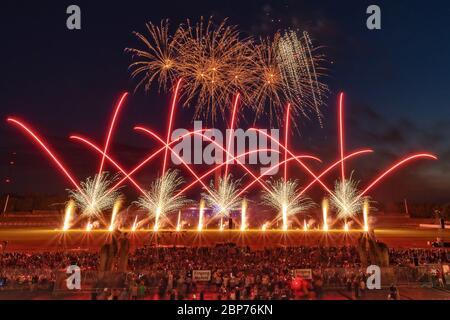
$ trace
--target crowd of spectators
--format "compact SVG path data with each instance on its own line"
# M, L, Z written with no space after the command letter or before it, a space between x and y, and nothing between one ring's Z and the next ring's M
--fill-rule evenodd
M367 276L360 263L359 256L355 247L295 247L252 250L247 247L237 247L233 245L223 245L213 248L169 247L147 247L139 248L130 253L128 261L128 273L116 277L115 286L107 285L91 284L98 289L92 290L92 297L96 299L140 299L144 298L171 299L202 299L207 298L236 300L243 299L268 299L319 298L323 295L324 289L332 287L345 289L356 298L364 295ZM64 273L67 266L75 264L81 268L82 272L96 274L99 258L98 253L86 251L70 251L68 252L8 252L0 253L0 290L14 287L27 288L31 290L53 290L57 279L57 272ZM448 249L390 249L390 265L399 269L415 270L424 265L448 263ZM211 281L196 283L192 276L194 270L211 270ZM295 269L311 269L312 279L305 279L296 275ZM415 280L420 281L423 274L417 272L412 274ZM441 284L443 277L436 273L437 284Z

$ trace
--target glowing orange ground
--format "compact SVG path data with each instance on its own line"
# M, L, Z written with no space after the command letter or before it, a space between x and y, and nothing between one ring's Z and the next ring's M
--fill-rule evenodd
M338 246L355 244L362 231L352 230L345 232L338 230L331 230L327 232L311 230L306 232L302 230L291 230L287 232L270 230L263 232L259 230L250 230L243 232L236 230L229 231L207 230L200 232L192 230L179 232L165 230L161 230L156 233L151 231L140 231L132 232L124 230L130 236L132 248L140 247L145 245L180 246L213 246L220 243L233 242L240 246L248 246L255 248L291 246ZM22 251L33 250L70 250L77 249L96 250L111 237L111 233L104 230L95 230L88 232L81 230L71 230L64 232L57 230L48 230L32 229L26 230L0 229L0 241L8 241L7 250L18 250ZM428 247L427 241L435 241L438 235L445 241L450 241L450 230L441 231L435 230L409 229L375 229L376 238L392 247L415 248Z

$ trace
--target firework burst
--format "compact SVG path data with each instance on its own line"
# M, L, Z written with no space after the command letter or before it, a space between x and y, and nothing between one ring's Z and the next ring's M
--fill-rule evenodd
M262 40L256 51L257 59L255 66L257 70L257 77L252 90L252 99L257 117L263 114L268 114L270 119L281 125L284 111L284 104L291 103L291 112L294 117L302 115L308 118L310 113L314 112L321 123L321 108L324 104L323 100L328 89L326 85L322 83L321 79L325 72L324 68L320 65L324 62L323 56L317 54L307 31L300 38L295 31L286 31L282 34L276 33L273 40Z
M262 196L262 203L274 209L279 212L279 216L283 221L283 226L285 230L287 226L287 218L306 211L314 206L314 202L309 198L304 195L297 197L301 190L298 186L298 181L292 180L285 181L284 179L279 179L277 180L271 180L267 182L270 192L264 189Z
M332 208L337 211L337 217L340 219L345 219L352 218L360 212L363 208L364 204L368 199L368 197L361 197L358 188L358 182L353 179L351 174L350 178L342 180L337 180L335 183L334 195L332 196L330 200Z
M227 25L227 19L216 25L211 19L206 21L202 18L199 23L193 24L189 21L178 26L173 37L169 33L168 21L164 19L158 27L151 23L147 23L148 37L138 32L134 33L146 47L142 49L125 49L134 56L130 68L132 78L141 78L135 89L142 86L148 91L153 81L158 80L160 88L167 89L167 85L176 78L183 78L182 91L185 105L195 105L195 116L214 121L230 107L232 98L236 93L240 93L243 104L254 108L257 117L267 114L280 125L283 117L284 103L292 103L293 116L308 115L312 109L320 119L320 109L323 105L323 98L328 88L320 81L324 71L321 65L324 60L322 56L316 54L310 38L306 31L301 37L292 31L276 34L273 39L267 39L257 42L252 38L243 38L235 25Z
M190 202L187 198L181 195L177 195L179 188L184 182L183 178L179 176L178 170L168 170L165 174L157 178L151 185L149 191L147 191L145 196L141 196L135 203L142 209L149 210L150 218L155 217L155 229L158 229L158 222L168 214L177 211L182 208Z
M81 210L82 214L91 217L100 216L103 211L113 208L115 203L121 196L119 189L111 189L112 184L117 180L117 176L109 176L108 172L103 172L100 174L96 174L93 178L89 177L83 182L80 183L80 190L68 190L70 198L72 198L75 202L77 207Z
M213 211L216 216L225 217L229 216L230 212L233 210L238 210L241 206L242 198L238 196L239 192L240 180L233 180L232 176L230 173L228 176L220 178L216 189L213 182L211 182L210 193L203 193L202 195L206 202L209 207L213 209Z
M236 26L228 26L225 19L216 26L210 18L206 23L203 19L193 26L189 20L186 25L180 25L182 41L179 52L182 63L180 75L184 80L183 90L186 104L195 104L195 117L211 118L214 122L218 115L222 115L229 106L234 95L238 92L243 96L244 101L248 103L248 87L251 83L254 57L251 38L241 39L240 34Z
M262 40L261 44L257 46L255 51L257 56L255 62L256 74L258 75L255 80L251 92L252 105L255 110L256 116L257 118L264 114L268 114L270 119L277 119L277 123L283 116L283 111L282 109L284 100L284 84L281 72L276 59L276 47L274 44L279 40L279 33L275 37L274 42L268 39Z
M323 97L328 87L319 81L324 70L320 63L323 59L323 56L314 54L314 49L312 49L312 42L308 33L304 32L300 38L295 31L287 31L275 41L276 51L276 59L279 67L283 82L285 98L292 104L294 113L301 113L308 118L308 111L314 111L320 123L321 119L321 113L320 109L323 105Z
M144 34L137 32L132 33L144 44L145 49L127 48L126 51L132 55L134 62L129 66L132 78L141 78L136 86L136 90L143 85L145 91L149 91L154 80L157 80L160 89L167 90L168 86L172 83L179 70L180 63L178 59L178 54L180 33L179 29L175 32L175 36L170 36L169 31L169 24L168 20L162 20L159 26L147 22L146 27L149 35L147 38Z
M169 33L169 25L167 20L162 21L159 27L151 23L147 23L148 37L138 32L133 33L146 45L144 49L127 48L126 51L132 54L134 62L130 66L132 78L141 77L136 89L143 85L146 90L149 90L153 81L158 78L160 88L167 89L168 82L173 82L175 78L184 78L182 90L185 105L195 105L195 117L211 118L214 122L218 114L222 114L231 101L233 95L239 92L246 97L247 88L250 84L251 66L254 60L254 52L251 40L241 38L236 26L230 26L226 24L226 19L216 26L211 19L206 21L202 18L199 23L193 24L189 20L184 24L179 25L172 38Z

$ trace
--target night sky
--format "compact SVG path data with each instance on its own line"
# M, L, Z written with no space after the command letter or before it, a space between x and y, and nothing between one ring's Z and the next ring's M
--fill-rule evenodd
M330 0L290 1L76 1L2 1L0 8L1 56L0 99L2 123L0 127L0 193L35 194L63 194L70 185L56 172L55 168L21 132L5 123L6 116L15 115L25 120L40 132L78 178L83 179L94 174L98 165L98 157L68 139L71 133L81 133L101 143L114 103L123 91L133 91L134 83L129 77L130 57L123 48L139 46L131 31L144 31L147 20L156 23L167 17L174 26L188 18L195 20L213 15L217 22L228 16L230 24L237 24L244 35L258 36L273 35L278 29L295 28L308 31L327 57L329 74L325 81L331 89L324 112L324 128L320 128L316 120L300 121L294 149L316 154L327 162L338 158L336 109L337 93L342 90L346 93L347 129L346 143L348 152L364 146L373 148L376 154L348 162L347 167L364 186L379 172L395 160L415 151L428 151L439 156L439 161L418 161L391 177L370 195L377 201L400 201L404 198L418 202L446 202L450 194L450 43L450 4L446 1L334 1ZM134 125L143 124L164 133L170 95L158 93L156 87L149 95L139 91L128 100L110 150L128 169L157 145L132 130ZM80 5L82 12L82 31L69 31L66 27L66 8L71 4ZM382 8L382 30L371 31L366 28L366 7L375 3ZM191 127L193 109L178 110L175 127ZM144 187L161 167L148 167L137 177ZM305 182L310 180L298 170L291 168L292 175ZM336 171L327 181L331 184L340 175ZM323 193L317 186L313 192Z

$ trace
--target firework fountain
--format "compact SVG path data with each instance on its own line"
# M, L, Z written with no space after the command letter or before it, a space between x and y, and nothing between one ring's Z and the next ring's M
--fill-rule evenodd
M120 198L118 198L115 203L113 207L110 225L108 229L111 233L112 232L116 229L116 222L118 213L122 204L122 199Z
M329 230L328 223L328 199L324 198L322 202L322 212L323 224L323 228L322 230L326 232Z
M312 207L312 202L305 194L315 185L320 186L328 196L322 203L323 231L329 231L328 216L330 208L336 211L338 219L343 219L346 223L362 210L364 222L363 231L369 231L369 205L368 194L387 177L411 161L419 159L437 159L433 154L419 153L408 156L395 163L379 174L364 188L358 188L358 183L346 176L345 164L348 159L374 152L368 148L346 154L344 143L344 93L340 94L338 103L339 113L338 126L339 158L320 172L316 172L307 164L306 159L321 160L313 156L295 154L288 144L289 122L300 115L307 115L308 111L314 111L320 119L320 108L323 104L323 97L328 88L320 82L323 70L320 65L321 59L315 52L308 34L300 36L292 32L278 33L272 41L257 43L252 39L241 40L236 27L230 27L224 22L216 26L210 21L193 25L189 22L179 27L173 36L169 35L167 20L159 26L148 24L149 37L136 33L137 37L146 45L146 50L128 49L134 60L130 67L134 78L142 77L137 86L149 90L153 81L158 80L160 88L173 91L167 131L164 139L151 130L143 127L135 127L137 131L144 132L156 140L162 146L149 154L128 171L109 153L109 147L127 93L122 94L114 110L103 146L99 146L90 140L79 135L70 136L71 140L81 143L101 157L99 171L95 176L80 183L42 137L23 121L16 118L7 118L8 122L21 130L35 143L67 179L72 189L68 192L74 204L72 210L66 209L63 230L67 231L71 227L70 218L75 205L81 212L81 216L89 218L86 230L92 230L91 219L102 218L103 212L113 209L109 228L114 230L117 212L116 205L121 196L119 190L126 182L137 190L141 196L136 203L150 214L149 219L154 218L154 231L158 231L160 226L168 220L168 214L178 211L188 204L188 199L184 195L193 187L200 185L203 190L202 197L214 213L213 218L220 218L219 230L223 230L223 217L229 217L232 211L241 209L241 231L246 230L251 224L247 211L247 205L242 199L245 193L256 185L260 186L265 205L274 209L277 213L276 220L282 220L282 230L288 231L289 218ZM270 169L275 169L284 164L284 178L265 181L264 174L258 175L238 159L243 154L233 157L230 149L221 148L226 155L226 164L218 164L201 176L173 151L173 146L180 140L170 141L176 105L182 98L185 105L197 105L195 115L215 119L217 115L224 114L234 97L230 129L234 129L236 121L238 100L245 104L253 103L256 117L267 112L276 122L285 124L285 143L268 138L279 146L285 156L284 161ZM164 158L161 175L151 184L149 191L144 190L133 176L163 154ZM167 169L167 160L170 153L179 159L186 171L194 180L181 188L184 182L176 170ZM296 180L288 178L287 163L296 165L303 170L308 181L301 187ZM228 164L234 161L251 180L247 184L228 173ZM340 166L341 176L332 190L322 179ZM209 176L225 166L225 172L217 186L203 182ZM189 131L185 136L197 136L213 143L202 131ZM205 224L203 213L204 207L200 205L198 230ZM103 168L108 164L119 172L110 176ZM175 229L181 230L181 212ZM268 135L262 129L251 128L262 135ZM136 230L139 223L136 216L132 229ZM264 232L272 224L266 223L261 228ZM260 148L245 153L262 152ZM304 230L309 230L305 219ZM293 57L293 52L301 53Z
M364 204L367 200L367 197L359 197L359 191L357 188L358 183L351 178L341 181L337 181L335 185L334 194L331 198L331 205L333 209L337 212L337 217L340 219L347 220L354 217L362 208Z
M240 189L239 191L240 180L233 180L231 173L225 177L219 179L218 187L216 189L212 181L210 187L211 191L208 193L203 193L202 196L206 201L207 205L212 208L215 216L223 218L224 217L228 218L231 212L240 208L242 201L241 197L238 196Z
M344 227L344 231L347 232L349 231L349 223L346 221L345 220Z
M183 184L184 180L179 176L177 170L168 170L163 176L159 177L152 183L149 191L145 195L140 197L136 203L140 208L148 211L150 215L150 218L154 217L154 222L153 231L158 231L161 224L161 220L166 220L166 215L182 208L190 202L184 195L178 195L179 187Z
M75 206L75 202L72 200L68 200L70 201L66 204L65 211L64 221L62 230L65 231L69 230L71 223Z
M93 228L93 225L89 219L86 225L85 230L86 232L90 232Z
M179 211L178 214L176 229L177 232L181 231L181 211Z
M69 190L69 195L80 209L83 215L93 218L94 217L100 217L105 210L112 209L118 198L120 198L120 192L116 189L110 189L111 186L117 178L115 177L110 177L108 173L104 172L94 176L94 178L89 177L85 181L80 183L80 189Z
M137 230L138 217L136 216L132 226L132 230L131 228L132 232L138 231Z
M369 211L369 202L367 199L364 201L363 214L363 230L366 232L370 231L369 230L369 223L368 219Z
M203 200L200 201L199 210L199 220L197 229L200 233L203 229L204 225L204 210L205 204Z
M264 204L276 210L279 214L278 220L282 220L282 227L283 231L288 231L288 218L300 213L304 213L315 205L310 199L305 196L297 197L300 192L297 181L285 181L283 178L278 180L274 180L268 181L270 191L263 191L262 200Z

